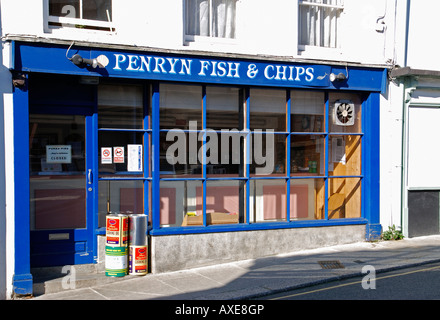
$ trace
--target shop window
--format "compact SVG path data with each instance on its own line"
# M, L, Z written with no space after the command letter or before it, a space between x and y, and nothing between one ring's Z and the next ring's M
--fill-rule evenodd
M305 91L291 91L291 126L290 131L295 132L325 132L325 121L324 117L325 111L325 98L323 92Z
M250 198L250 222L286 221L286 185L285 180L277 179L269 180L262 179L251 181Z
M202 86L182 85L160 84L160 129L180 129L184 130L195 129L200 130L202 127ZM190 125L195 126L190 128Z
M142 129L143 127L144 114L143 109L143 87L134 85L115 85L105 84L98 87L98 111L99 115L98 124L99 128L121 128Z
M234 39L236 35L236 0L185 0L185 31L186 41L193 41L201 37L217 38L230 39Z
M328 170L330 176L346 176L361 175L361 136L353 135L329 135L329 147Z
M326 140L324 135L297 135L291 134L290 157L290 172L292 177L305 176L321 176L325 175L325 146Z
M343 177L339 178L329 178L329 187L327 207L328 209L328 219L349 218L361 218L361 178L348 178Z
M239 223L239 219L243 216L244 205L243 200L244 184L242 181L234 180L222 180L220 181L208 181L207 183L205 196L202 198L203 190L200 186L197 190L197 213L200 217L203 212L203 200L205 203L205 207L208 225L229 224L234 224Z
M167 176L180 177L184 176L191 177L202 177L202 161L201 157L202 143L199 139L200 135L200 132L186 132L174 130L165 131L160 133L160 175L165 177Z
M270 129L279 132L286 132L286 94L284 90L254 89L250 90L251 99L250 108L250 130L263 129L261 130Z
M178 181L160 181L160 224L162 227L179 226L199 226L203 225L203 215L197 214L197 192L202 186L202 181L186 180L180 180ZM201 197L200 192L198 197Z
M340 17L343 10L343 0L299 0L299 41L300 49L304 49L305 46L313 46L331 48L338 48L340 39L338 35L339 29Z
M96 0L92 1L80 0L46 0L48 7L48 24L50 28L67 28L88 29L97 30L114 31L112 21L112 0Z
M363 134L361 125L362 97L353 93L330 93L300 90L248 89L214 86L161 85L160 126L160 170L161 202L160 216L161 226L197 226L207 225L352 218L361 218L361 189L363 176L361 159ZM349 104L352 108L344 117L352 117L351 121L336 121L332 113L339 102ZM178 114L184 121L170 120L172 115ZM207 120L200 124L195 120L200 118ZM169 112L172 105L174 112Z
M99 200L99 226L104 227L105 215L110 212L115 213L135 213L139 214L148 213L150 200L148 195L145 199L145 194L150 195L151 165L150 148L151 140L150 117L150 108L149 99L143 99L148 96L150 91L148 85L109 83L103 83L98 86L98 121L98 143L97 154L99 173L98 178Z
M116 175L123 176L143 176L143 165L144 159L143 136L143 132L111 131L100 131L98 137L98 146L100 151L98 156L99 166L99 172L100 176ZM107 149L110 154L107 158L106 154Z
M105 227L105 217L107 213L111 213L140 214L144 213L144 185L142 181L124 180L101 180L98 185L99 191L98 205L99 215L99 227Z
M239 94L239 89L231 87L214 87L208 86L206 90L206 97L207 101L206 112L206 125L207 129L217 130L228 129L243 129L243 117L241 116L243 113L242 108L243 104L241 103L242 99Z

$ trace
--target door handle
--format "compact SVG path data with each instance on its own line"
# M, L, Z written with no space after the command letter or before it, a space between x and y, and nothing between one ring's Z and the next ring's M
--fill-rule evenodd
M90 186L93 182L93 178L92 169L88 169L88 183Z

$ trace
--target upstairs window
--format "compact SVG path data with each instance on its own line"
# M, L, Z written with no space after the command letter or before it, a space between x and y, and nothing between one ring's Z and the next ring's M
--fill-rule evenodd
M50 28L69 27L74 28L100 30L113 31L112 26L112 0L48 0L48 23Z
M235 38L236 14L236 0L187 0L185 3L185 19L186 26L185 28L186 40L195 40L195 38L199 36L204 37L209 37L233 39Z
M320 47L335 48L339 47L338 33L340 16L343 10L343 0L309 0L307 1L299 0L299 41L300 49L304 49L304 46L315 46Z

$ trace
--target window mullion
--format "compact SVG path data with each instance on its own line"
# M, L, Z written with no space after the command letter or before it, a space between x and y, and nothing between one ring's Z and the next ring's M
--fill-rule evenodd
M208 13L209 21L208 19L209 27L208 25L209 31L209 36L212 37L214 36L213 16L213 7L212 0L208 0L209 2L209 9Z
M79 5L79 9L80 13L79 16L80 19L83 19L83 0L80 0Z
M203 218L203 226L207 226L206 200L207 192L207 177L206 154L206 109L207 111L206 85L202 85L202 131L203 135L202 144L202 186L203 202L202 206L203 206L202 212Z
M328 204L329 184L329 180L328 176L329 176L328 170L329 156L329 95L327 91L325 94L325 102L324 100L325 106L324 114L325 124L325 153L324 162L325 160L324 167L324 177L325 181L324 192L324 219L328 221Z

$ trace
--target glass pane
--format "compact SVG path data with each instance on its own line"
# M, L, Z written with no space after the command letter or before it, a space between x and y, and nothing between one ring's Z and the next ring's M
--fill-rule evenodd
M251 161L250 166L250 173L253 175L286 175L286 143L287 135L283 134L262 133L260 134L252 134L252 147L250 157Z
M143 164L144 160L143 139L143 133L137 132L111 131L100 131L98 139L98 150L99 172L100 176L107 176L116 174L120 175L135 176L143 177Z
M330 178L329 181L328 219L347 218L357 218L361 217L361 178Z
M112 0L93 0L95 1L82 0L83 12L83 18L86 19L103 21L107 21L112 22Z
M352 175L361 175L361 136L350 135L348 136L343 136L329 135L329 175L333 176Z
M271 129L275 131L284 132L286 131L286 94L284 90L273 90L251 89L250 94L250 130L259 129Z
M210 6L208 0L186 0L186 34L191 35L210 36L210 12Z
M362 131L361 119L362 111L362 101L360 95L353 94L331 93L329 96L329 132L356 133L361 133Z
M105 227L105 218L108 213L120 213L129 214L134 213L139 214L144 213L143 203L144 197L143 181L125 181L99 181L99 202L98 206L99 214L99 227Z
M305 220L324 219L323 211L325 195L325 184L324 179L292 179L290 187L290 220Z
M172 176L191 175L199 178L202 174L201 155L198 154L202 152L202 143L198 138L200 133L196 132L184 132L181 130L173 130L166 132L160 132L160 175L166 177Z
M213 131L207 132L208 139L206 146L206 173L208 177L221 175L224 177L236 177L244 175L244 165L245 161L244 156L244 141L247 134L237 131L228 130L221 132L215 132Z
M244 182L240 181L227 180L221 181L207 181L206 194L205 198L202 197L202 187L197 188L197 215L203 215L203 200L206 204L207 225L230 224L234 224L239 223L239 215L244 216L243 209L243 201L239 201L244 195Z
M98 126L101 128L113 128L136 129L143 129L143 90L142 86L130 85L110 85L106 84L98 86Z
M186 129L184 130L202 129L202 86L196 86L180 85L160 84L160 128L163 129Z
M207 108L206 115L207 121L206 128L215 130L228 129L236 129L241 130L243 127L242 117L240 117L240 97L238 88L226 87L207 87L206 91L207 95Z
M222 38L235 38L235 8L236 0L212 0L212 36Z
M197 202L200 195L196 192L203 186L201 181L191 181L160 181L160 223L162 227L173 226L192 226L203 225L203 219L197 212Z
M30 193L31 225L32 229L84 228L86 224L85 165L85 117L70 115L30 115Z
M291 176L307 176L325 175L325 140L323 135L292 135L291 138Z
M50 0L49 3L49 15L54 16L74 18L80 18L80 0Z
M276 221L286 221L286 181L279 179L268 180L251 180L250 185L250 197L249 202L250 206L249 210L250 220L251 223L255 222Z
M325 132L324 114L325 106L324 93L320 92L304 91L291 91L291 132Z

